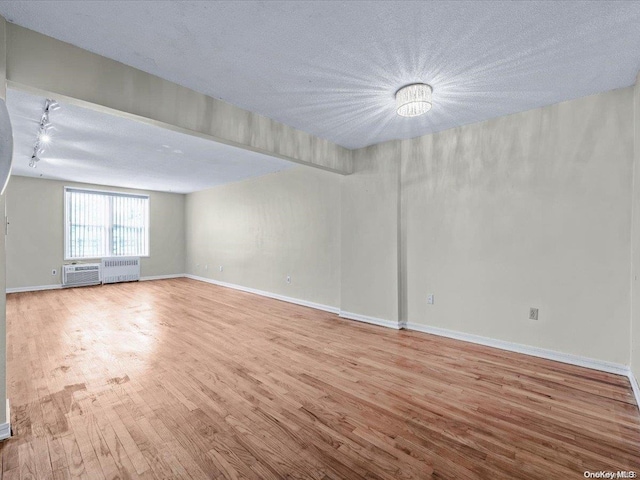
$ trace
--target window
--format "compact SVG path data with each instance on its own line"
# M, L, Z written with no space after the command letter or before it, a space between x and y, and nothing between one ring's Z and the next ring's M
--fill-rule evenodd
M147 256L149 251L149 196L141 195L78 189L65 187L65 259L96 258L115 256Z

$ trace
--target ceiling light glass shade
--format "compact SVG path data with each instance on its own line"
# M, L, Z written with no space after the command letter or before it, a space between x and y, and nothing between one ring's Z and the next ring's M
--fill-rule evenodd
M396 93L396 102L397 114L404 117L413 117L421 115L429 111L432 106L432 86L425 84L412 84L401 88Z

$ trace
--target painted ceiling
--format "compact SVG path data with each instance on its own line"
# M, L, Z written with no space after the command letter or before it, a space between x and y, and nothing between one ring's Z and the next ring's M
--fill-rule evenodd
M7 105L13 127L14 149L12 174L18 175L168 192L187 193L287 169L295 165L291 162L119 116L60 102L61 108L50 113L49 118L53 126L48 143L35 169L29 166L46 98L15 90L9 89L7 93Z
M415 1L240 1L193 2L187 1L4 1L0 3L0 14L12 22L116 60L350 148L356 148L392 139L409 138L633 84L640 65L640 2L578 1L470 1L443 2ZM433 110L420 118L402 118L395 114L394 94L402 85L421 81L433 85Z

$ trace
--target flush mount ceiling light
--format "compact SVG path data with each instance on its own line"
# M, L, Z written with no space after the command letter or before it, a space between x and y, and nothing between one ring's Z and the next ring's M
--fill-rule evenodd
M397 114L404 117L413 117L421 115L427 112L431 109L432 105L431 101L432 97L432 87L427 84L417 83L404 86L397 91L395 95L396 101Z

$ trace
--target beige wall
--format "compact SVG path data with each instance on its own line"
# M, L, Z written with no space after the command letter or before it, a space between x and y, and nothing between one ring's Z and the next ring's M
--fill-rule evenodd
M629 364L630 244L633 143L632 88L626 88L451 130L403 142L401 183L406 256L404 268L407 281L407 321L624 364ZM539 307L539 321L528 320L528 307ZM427 293L435 294L435 305L427 305Z
M7 422L5 405L6 401L6 293L5 295L6 280L5 236L0 233L0 424ZM6 20L0 15L0 98L6 99ZM4 218L5 206L6 192L0 198L0 219Z
M638 74L633 95L634 125L634 177L633 206L632 243L631 248L633 257L632 274L631 280L632 286L631 332L630 338L631 346L631 369L637 381L640 383L640 74Z
M354 174L344 177L301 168L187 195L187 273L341 308L346 312L393 321L431 326L623 364L629 364L632 169L633 163L633 88L627 88L405 141L390 142L354 151ZM540 308L539 321L528 320L529 306ZM434 293L435 305L427 305L426 296ZM286 274L291 273L294 283L286 285Z
M341 310L389 321L398 321L398 271L399 167L400 147L399 142L388 142L354 151L354 173L342 179L342 224L341 298Z
M13 176L7 188L7 212L10 224L6 247L7 267L7 288L53 285L61 283L60 269L64 261L64 201L63 192L64 186L73 186L118 191L129 191L150 194L150 257L141 259L141 276L158 276L184 273L185 244L184 233L184 210L185 196L180 194L137 191L113 187L80 184L68 182ZM55 268L59 273L54 277L50 273Z
M187 273L337 308L340 302L340 176L306 167L297 167L285 171L226 185L187 195L186 205ZM286 282L286 275L291 275L291 285ZM218 271L222 264L224 271Z

